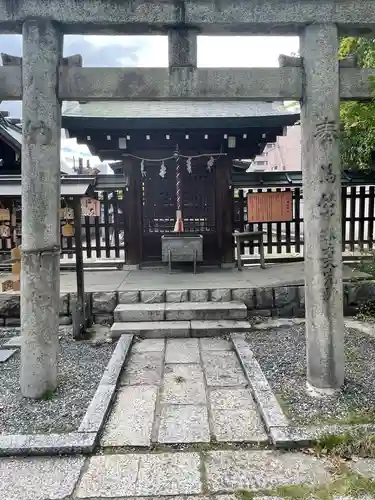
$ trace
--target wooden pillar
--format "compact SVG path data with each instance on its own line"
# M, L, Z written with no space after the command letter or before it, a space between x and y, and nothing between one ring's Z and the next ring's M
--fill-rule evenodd
M61 126L61 104L58 100L58 69L62 54L62 36L57 26L52 21L41 19L29 19L23 23L23 57L22 64L23 98L22 191L21 312L21 335L22 339L21 360L21 391L24 397L40 398L57 388L57 365L60 295L60 148Z
M234 208L233 191L230 184L230 180L232 164L232 159L227 157L222 157L217 160L215 173L216 175L215 183L216 195L216 225L218 233L218 238L219 260L223 267L231 267L234 263L234 255L233 238L232 233L234 232L233 223Z
M126 221L127 232L126 232L125 236L127 244L127 264L137 266L142 262L142 237L143 231L142 208L142 181L140 167L138 161L129 158L124 161L124 167L129 177L129 183L128 190L125 195L124 205L125 209L124 217Z

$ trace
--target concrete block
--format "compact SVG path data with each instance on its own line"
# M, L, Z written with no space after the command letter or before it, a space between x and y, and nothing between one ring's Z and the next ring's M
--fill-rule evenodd
M163 321L165 318L165 303L152 303L150 304L140 303L137 304L119 304L116 308L114 312L114 320L117 322L125 321L126 322L136 322L159 321Z
M177 291L171 290L167 290L166 293L166 302L174 303L187 302L188 302L189 298L189 294L188 290L175 290Z
M142 304L143 303L149 303L147 304L156 303L161 303L165 302L165 292L164 290L162 291L141 291L140 296Z
M294 304L294 305L298 304L299 299L298 292L298 287L294 286L282 286L274 288L274 302L276 308L282 308L289 305Z
M231 289L215 289L211 290L211 301L216 302L228 302L232 300L232 293Z
M118 303L121 304L132 304L140 302L140 292L138 291L119 291L118 294Z
M209 290L205 289L199 289L195 290L189 290L189 300L192 302L208 302L209 300Z
M271 309L273 306L273 289L271 288L257 288L256 291L256 308L262 310Z
M236 301L240 301L245 303L248 309L254 309L255 307L255 290L253 289L246 289L242 288L244 289L233 289L232 292L232 299Z
M117 305L117 292L94 292L92 295L92 310L93 314L113 313Z

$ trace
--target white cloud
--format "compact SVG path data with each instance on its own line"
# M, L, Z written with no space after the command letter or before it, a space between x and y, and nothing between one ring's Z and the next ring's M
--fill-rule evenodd
M299 37L263 37L259 36L253 37L233 37L229 36L221 37L206 37L198 37L198 66L205 67L272 67L278 65L278 55L296 53L299 49ZM166 67L168 63L168 45L166 36L88 36L84 37L93 44L99 46L115 44L120 44L128 47L135 48L138 58L138 67ZM128 57L124 57L121 62L125 65L129 64Z

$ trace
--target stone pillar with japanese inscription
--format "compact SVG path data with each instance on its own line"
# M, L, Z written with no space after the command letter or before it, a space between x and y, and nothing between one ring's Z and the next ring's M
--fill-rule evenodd
M21 391L24 397L41 398L57 388L57 356L58 352L60 275L59 269L60 259L60 155L61 109L57 94L58 90L58 71L62 53L62 45L63 39L58 27L49 20L39 19L25 20L23 27L23 58L22 63L23 95L22 194L21 307Z
M301 106L303 188L304 204L305 252L305 288L307 355L307 381L309 391L315 395L329 395L340 389L344 381L344 332L342 278L341 214L341 184L339 134L339 110L340 104L338 46L339 41L337 26L329 24L313 24L306 27L301 37L301 55L303 59L304 77L304 91Z

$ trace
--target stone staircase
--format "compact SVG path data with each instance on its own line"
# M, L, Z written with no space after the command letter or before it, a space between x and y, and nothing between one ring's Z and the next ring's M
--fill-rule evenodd
M220 336L232 333L249 331L251 325L247 319L247 306L242 302L234 301L230 302L191 302L169 303L151 303L119 304L114 311L114 323L111 329L111 338L118 338L123 334L131 334L145 338L184 337L197 337Z

